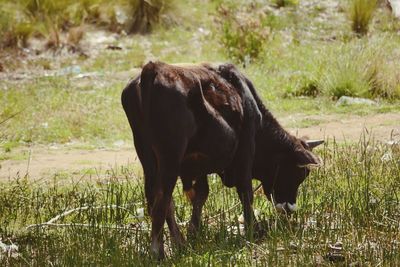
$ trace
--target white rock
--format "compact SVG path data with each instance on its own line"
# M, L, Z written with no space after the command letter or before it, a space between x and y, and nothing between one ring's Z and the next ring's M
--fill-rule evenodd
M377 105L377 102L369 99L353 97L345 96L341 96L336 103L336 106L342 106L354 104L373 105Z
M390 152L385 153L381 158L382 163L383 162L387 162L392 160L393 158L392 153Z
M389 3L392 9L392 11L393 15L397 18L400 18L400 0L388 0Z
M142 219L144 218L144 208L139 208L136 210L137 218Z

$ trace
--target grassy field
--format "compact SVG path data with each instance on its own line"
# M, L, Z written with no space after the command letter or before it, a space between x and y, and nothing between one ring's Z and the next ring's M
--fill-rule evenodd
M317 151L323 158L324 166L314 171L301 188L298 202L301 209L290 218L278 215L262 193L256 193L255 204L259 219L266 228L266 237L249 243L241 232L242 226L238 221L241 210L235 190L225 188L215 176L210 177L211 187L210 197L206 203L204 223L198 238L188 240L187 247L179 251L170 246L169 235L165 234L168 257L161 265L189 265L193 266L214 265L242 265L301 266L338 264L345 266L397 266L400 262L400 230L399 226L400 172L398 161L400 154L399 147L374 142L366 137L357 143L342 145L332 142ZM0 229L4 243L12 242L19 246L19 254L2 260L8 266L23 265L45 265L68 266L84 265L129 266L158 264L149 257L149 218L142 216L145 202L141 173L122 166L109 171L107 179L97 183L90 182L89 175L71 181L67 185L56 180L31 182L27 179L19 179L2 185L2 193L0 197ZM177 218L184 232L191 212L188 202L182 192L182 188L179 183L174 194Z
M132 145L131 133L120 103L120 95L123 88L148 60L159 60L172 63L187 62L235 62L255 84L266 105L280 120L294 116L301 119L285 124L291 127L304 128L326 122L326 118L340 119L355 115L366 120L373 115L400 114L400 22L392 17L385 5L379 1L376 7L366 6L365 13L355 14L352 4L363 5L363 0L345 1L243 1L239 0L169 1L152 25L149 33L128 35L131 19L125 24L118 22L118 7L134 7L135 1L117 1L114 7L101 0L69 1L0 1L0 90L0 170L7 160L27 160L29 155L20 151L39 146L59 146L68 145L68 149L91 149L108 148L121 141ZM398 134L388 132L385 138L376 141L369 133L343 143L331 139L316 152L323 158L324 166L314 171L301 188L299 199L300 210L290 218L279 216L261 193L256 194L255 207L268 233L263 239L249 243L240 232L241 225L238 221L241 211L235 191L223 187L218 177L210 176L211 192L205 207L205 222L200 236L195 240L189 240L187 247L179 251L171 247L166 234L168 258L162 265L211 265L328 266L400 266L400 153L399 144L386 142ZM103 170L100 179L93 170L35 177L17 175L8 181L0 181L0 242L19 246L18 253L0 253L0 264L8 266L87 265L116 266L158 264L149 257L149 218L142 215L145 204L141 168L127 164ZM179 183L175 191L176 213L184 231L191 210ZM374 100L374 105L337 105L337 100L343 95ZM396 128L400 123L383 120L380 125ZM73 29L82 30L82 37L75 37ZM52 220L52 224L34 226ZM75 10L84 10L84 16Z

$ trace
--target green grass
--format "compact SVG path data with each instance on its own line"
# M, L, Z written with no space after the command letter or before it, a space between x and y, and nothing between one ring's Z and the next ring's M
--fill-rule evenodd
M279 266L308 266L317 264L332 265L336 259L343 267L350 264L395 266L400 264L399 246L400 232L398 219L400 215L400 174L397 160L400 155L399 148L375 142L367 137L362 137L359 143L340 145L332 141L316 152L323 157L324 166L316 169L301 187L298 202L300 210L290 218L278 216L271 205L262 194L256 194L254 207L260 211L259 219L267 231L266 237L251 243L235 230L238 226L237 218L241 212L240 206L234 207L238 200L235 190L223 187L218 177L210 177L211 194L204 208L205 221L218 214L213 221L203 224L202 232L197 239L190 240L181 252L169 246L169 234L165 234L168 256L163 265L246 265L255 264ZM122 167L108 170L106 179L99 183L86 182L88 177L67 184L61 183L55 178L44 186L41 181L32 183L27 179L15 180L3 185L0 197L0 237L4 243L18 245L20 255L14 258L3 258L2 263L13 265L24 265L28 262L34 265L61 265L65 266L88 265L111 265L115 266L156 265L149 255L149 217L138 218L138 210L145 207L142 178L130 168ZM189 219L191 209L179 182L174 193L178 221L184 222ZM45 222L66 211L81 208L54 222L69 225L54 227L34 227L27 229L28 225ZM335 252L331 247L339 241L343 248ZM181 226L182 231L186 231L186 226Z
M130 135L120 103L120 93L125 84L120 82L101 88L76 88L70 79L62 77L60 78L38 78L32 82L21 85L9 85L16 89L0 91L0 98L4 106L2 106L2 116L6 117L18 111L23 111L18 115L2 125L2 139L25 143L65 143L74 140L85 142L102 142L112 136L112 140L127 139Z

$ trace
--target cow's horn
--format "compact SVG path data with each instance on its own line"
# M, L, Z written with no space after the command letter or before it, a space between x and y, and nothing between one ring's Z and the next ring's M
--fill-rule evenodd
M325 140L307 140L306 142L308 146L312 149L325 142L323 141Z

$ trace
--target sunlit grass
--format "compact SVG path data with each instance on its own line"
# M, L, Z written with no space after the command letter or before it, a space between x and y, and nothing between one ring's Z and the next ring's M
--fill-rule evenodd
M381 264L394 267L400 263L400 227L398 219L400 215L400 174L398 166L399 146L375 142L367 136L363 136L358 143L338 144L332 140L316 152L323 158L324 165L314 171L302 186L298 200L300 210L290 218L277 216L272 206L262 194L256 194L254 207L260 211L259 219L267 231L266 237L251 244L237 230L238 225L237 218L241 212L235 190L224 187L217 176L209 176L211 192L204 209L204 224L198 239L188 240L188 246L180 252L170 246L169 234L165 234L168 257L164 264L188 264L197 265L218 264L266 264L275 266L329 264L336 261L346 265L357 263L362 266ZM31 182L22 178L3 185L0 197L0 236L5 243L18 245L20 254L14 258L2 258L3 262L13 265L28 262L35 265L51 264L58 265L117 265L156 264L149 255L149 217L141 217L141 209L145 208L142 177L135 171L124 167L117 167L108 171L105 179L97 182L87 182L89 177L61 184L56 180ZM179 182L174 193L178 221L182 223L181 228L186 233L185 223L189 218L191 209ZM78 209L55 221L59 226L40 226L27 229L28 225L46 222L70 209Z

